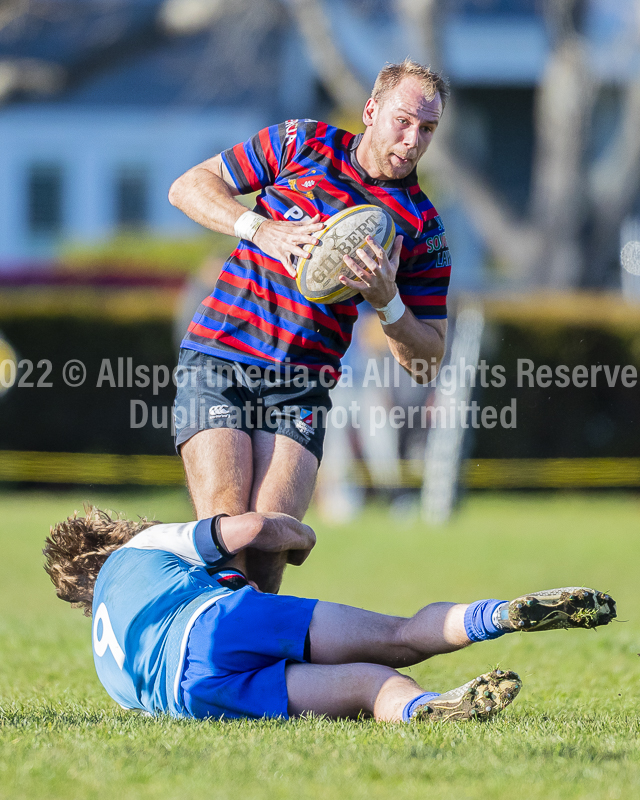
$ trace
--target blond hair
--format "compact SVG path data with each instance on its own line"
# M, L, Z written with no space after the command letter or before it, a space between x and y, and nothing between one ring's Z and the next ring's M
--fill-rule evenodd
M87 505L84 518L76 512L65 520L51 527L43 550L46 560L44 568L54 584L58 597L83 610L86 617L91 615L94 587L99 572L107 558L139 532L158 523L141 518L140 522L134 522Z
M396 88L405 77L414 77L421 83L424 95L427 100L431 100L439 93L443 109L449 96L449 88L448 81L439 73L407 57L402 63L387 63L379 73L375 81L371 96L376 102L381 103L389 92Z

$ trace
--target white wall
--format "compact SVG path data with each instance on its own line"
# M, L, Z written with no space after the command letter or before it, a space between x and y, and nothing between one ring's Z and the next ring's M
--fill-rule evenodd
M168 203L167 194L171 182L189 167L255 133L265 122L254 113L208 112L61 107L43 106L9 108L0 114L0 271L42 263L55 254L56 242L46 238L37 241L27 229L27 176L30 165L36 162L58 163L64 170L64 237L89 241L108 236L115 229L115 178L118 168L128 165L146 166L150 175L149 198L150 227L166 235L185 235L198 227Z

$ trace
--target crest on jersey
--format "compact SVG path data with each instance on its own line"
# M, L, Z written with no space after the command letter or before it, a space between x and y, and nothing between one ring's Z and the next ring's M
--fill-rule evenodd
M322 181L324 177L323 173L317 170L314 170L303 176L297 178L293 178L288 180L291 189L304 195L310 199L314 199L314 190Z

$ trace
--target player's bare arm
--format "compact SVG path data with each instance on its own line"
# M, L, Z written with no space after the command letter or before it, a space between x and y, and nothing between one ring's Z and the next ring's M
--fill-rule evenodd
M172 185L169 192L169 201L197 223L209 229L229 235L234 235L234 226L237 220L247 209L233 198L240 193L229 178L224 179L222 158L218 155L193 167L176 180Z
M235 237L235 224L247 211L246 207L234 199L239 193L219 154L190 169L173 183L169 192L169 201L197 223L211 230ZM306 244L315 244L317 240L313 234L325 227L317 214L313 219L305 221L279 221L265 218L253 236L252 241L265 253L281 262L291 276L295 277L296 271L292 264L292 257L304 257L308 253L301 247Z
M447 320L436 320L422 321L417 319L408 307L400 320L390 325L385 326L384 330L391 353L401 366L419 383L427 383L435 378L439 369L445 350L445 342L447 326ZM430 367L425 370L425 361Z
M241 515L225 517L220 520L220 534L223 544L231 555L235 555L249 548L271 553L288 552L288 563L299 566L304 562L316 543L316 537L312 528L287 514L272 512L264 513L250 512Z
M444 355L447 320L418 320L409 308L404 307L400 317L396 321L383 325L391 353L400 365L420 383L425 381L424 370L413 370L412 366L419 361L425 362L434 367L427 372L429 380L434 378ZM399 298L396 276L398 270L402 245L402 237L397 235L390 255L371 238L367 236L367 245L373 254L373 258L364 248L357 251L358 257L366 269L362 268L353 258L345 255L344 260L354 274L354 280L341 275L340 282L360 292L382 318L385 314L379 309L385 309L392 302L398 303Z

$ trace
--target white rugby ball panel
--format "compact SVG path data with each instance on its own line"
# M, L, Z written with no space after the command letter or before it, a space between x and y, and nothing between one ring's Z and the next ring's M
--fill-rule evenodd
M395 226L389 214L383 209L373 205L359 205L347 209L333 216L327 221L326 226L318 235L319 243L306 247L310 252L307 257L299 260L297 268L297 282L300 292L310 301L320 303L333 303L343 301L359 293L340 283L339 278L342 274L352 279L353 275L343 260L344 255L354 256L356 250L364 246L366 237L370 236L389 253L395 238Z

